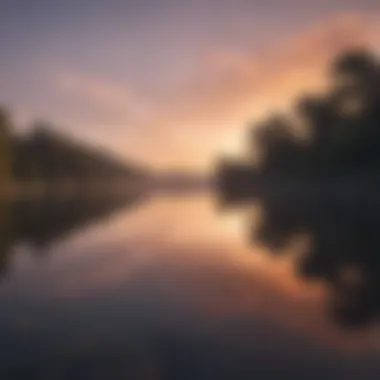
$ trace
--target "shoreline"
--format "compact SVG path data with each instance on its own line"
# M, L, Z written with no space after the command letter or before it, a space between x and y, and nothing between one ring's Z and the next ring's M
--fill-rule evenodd
M0 200L13 201L36 201L43 200L47 198L52 199L68 199L82 197L91 198L114 197L135 196L147 192L147 185L139 181L111 180L110 181L104 180L89 181L78 182L70 181L56 181L52 182L36 181L15 181L5 184L0 185Z

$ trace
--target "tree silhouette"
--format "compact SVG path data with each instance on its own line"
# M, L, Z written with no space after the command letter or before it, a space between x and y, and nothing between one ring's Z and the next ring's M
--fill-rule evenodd
M249 163L252 175L259 175L261 181L295 180L312 181L328 180L351 176L368 176L380 171L380 65L376 57L365 51L352 51L338 58L332 66L330 77L331 83L327 92L318 96L303 96L296 102L290 115L279 115L273 116L261 123L252 126L251 138L252 142L251 147L259 153L259 161Z
M12 154L11 131L12 129L10 116L8 111L4 108L0 107L0 183L4 185L5 184L9 183L11 177L12 167Z
M358 326L380 315L380 241L379 236L380 214L380 200L378 193L380 182L380 63L375 56L366 51L360 50L345 53L333 63L330 73L330 87L324 94L301 97L294 106L292 115L278 115L252 127L253 148L259 152L259 161L240 164L223 163L219 172L219 190L225 202L231 205L240 202L257 202L262 206L263 214L260 223L252 227L252 239L266 246L273 253L281 253L298 237L306 234L311 240L297 264L300 275L306 278L316 278L326 283L329 291L329 310L341 323Z

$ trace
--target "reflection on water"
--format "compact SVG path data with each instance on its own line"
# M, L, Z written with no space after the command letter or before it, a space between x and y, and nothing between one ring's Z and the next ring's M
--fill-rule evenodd
M0 284L0 321L1 379L278 379L286 377L294 379L378 379L380 375L378 329L375 325L356 331L338 328L326 312L325 304L332 282L338 290L347 284L333 281L336 272L327 268L347 268L340 263L347 262L351 268L371 257L375 265L375 240L362 243L366 256L359 261L359 238L367 239L375 234L369 221L359 229L367 209L355 210L352 221L341 209L335 210L324 203L325 215L317 203L305 204L297 211L293 203L264 200L266 218L254 227L254 243L243 237L249 212L221 216L212 197L199 194L185 197L157 197L147 200L138 207L123 208L123 202L88 204L83 200L68 204L3 205L2 221L4 262L8 262L8 273ZM328 281L304 281L295 270L293 256L269 255L267 245L271 243L273 252L300 231L309 233L315 238L309 252L315 254L307 266ZM363 283L361 274L347 270L348 285ZM342 244L348 231L352 240ZM42 257L35 254L41 251L51 253ZM78 228L77 233L66 234ZM332 253L337 247L341 253Z
M0 202L0 275L5 273L8 268L9 255L12 253L12 247L21 242L28 243L39 249L35 250L40 253L44 248L64 238L77 229L81 229L87 225L103 219L123 207L128 205L132 205L138 201L139 197L135 196L119 196L112 198L91 198L77 197L58 201L55 199L42 199L39 201L15 201L13 202L4 200Z
M253 226L253 240L258 241L271 248L272 253L281 252L294 240L301 235L308 236L308 245L301 250L297 264L299 274L303 277L310 280L322 280L327 284L329 295L328 306L332 315L338 322L357 327L371 321L377 319L380 309L380 240L379 236L380 216L380 206L379 199L367 191L363 194L356 192L345 194L340 194L340 197L308 194L299 194L291 196L272 197L268 196L260 200L263 214L260 224Z

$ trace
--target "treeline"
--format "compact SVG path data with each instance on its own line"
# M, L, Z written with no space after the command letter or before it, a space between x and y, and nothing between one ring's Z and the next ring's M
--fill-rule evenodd
M222 179L224 183L235 182L234 189L238 189L236 182L240 182L240 188L250 186L262 180L276 180L295 181L337 179L344 177L380 176L380 63L377 57L366 51L351 51L339 57L333 63L329 75L330 86L324 94L304 96L297 101L290 113L286 115L280 114L272 116L263 122L252 126L249 138L253 158L247 166L228 163L222 166ZM250 167L248 177L246 167Z
M326 176L355 175L361 172L380 168L380 62L375 56L363 51L355 51L344 55L334 62L330 75L331 83L327 92L319 96L306 96L300 99L290 117L282 116L273 117L253 129L253 139L261 155L259 167L261 171L271 175L312 176Z
M246 163L226 161L222 163L218 179L222 198L227 206L233 206L237 203L258 204L260 212L252 216L252 242L266 247L272 254L284 254L299 248L299 254L293 256L299 273L302 277L320 281L326 286L329 312L341 323L357 327L373 320L377 320L380 315L380 258L379 251L380 199L377 194L380 186L380 62L377 57L365 51L354 51L337 58L330 69L328 89L322 94L304 96L297 101L291 113L273 116L259 124L253 125L250 134L250 157Z
M37 123L26 133L16 136L9 112L5 108L0 108L0 178L2 182L39 180L37 181L85 181L93 179L102 180L129 178L133 176L141 175L141 170L133 165L129 165L119 160L110 154L98 149L79 142L63 134L57 132L46 123Z

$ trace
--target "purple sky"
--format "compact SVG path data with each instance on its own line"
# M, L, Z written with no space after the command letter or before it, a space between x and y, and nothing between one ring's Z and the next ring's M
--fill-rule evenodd
M346 0L327 1L283 0L252 1L242 0L197 0L193 1L137 0L130 1L112 0L3 0L0 5L0 102L12 108L18 128L23 128L33 120L44 119L78 137L106 147L123 156L145 161L161 168L192 167L205 168L222 146L238 141L246 120L260 108L269 107L272 92L275 99L290 94L293 87L289 78L294 77L293 68L300 62L313 67L324 62L318 62L319 50L324 54L324 40L329 45L329 33L336 38L335 23L343 30L342 47L349 46L350 39L368 40L377 48L378 39L374 30L380 7L375 0L354 1ZM315 57L306 60L302 44L313 53L307 41L317 44ZM340 42L336 40L333 47L327 46L328 53L339 51ZM304 78L294 78L295 88L301 88L299 82L309 82ZM282 78L278 90L271 80L278 77ZM252 113L246 110L250 101ZM279 64L278 59L284 59L285 65ZM259 75L262 80L252 79ZM370 24L370 30L363 31Z

